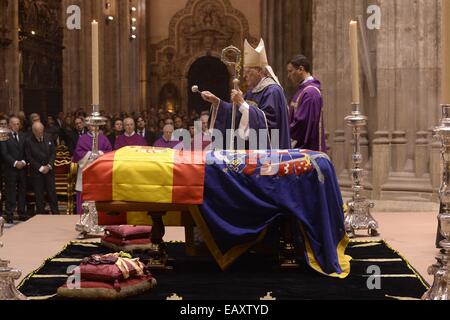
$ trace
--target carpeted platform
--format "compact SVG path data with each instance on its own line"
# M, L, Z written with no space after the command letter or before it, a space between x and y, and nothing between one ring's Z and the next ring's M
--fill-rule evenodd
M156 288L148 294L136 297L135 300L165 300L174 293L185 300L258 300L270 292L272 296L278 300L343 300L366 300L419 299L427 289L427 285L421 276L397 253L383 241L374 241L370 242L352 242L346 253L353 257L351 274L347 279L341 280L321 276L306 267L288 271L278 269L275 260L255 253L250 253L243 257L228 272L222 272L211 257L188 257L184 252L184 244L169 244L168 248L170 255L176 259L173 263L174 271L153 272L158 284ZM67 281L66 271L69 266L79 264L81 259L92 254L111 252L95 244L71 242L60 254L46 261L40 269L26 277L18 289L27 296L37 300L58 299L55 295L57 288ZM367 283L372 273L368 273L369 266L377 266L381 269L380 289L369 290ZM147 257L138 254L143 260Z

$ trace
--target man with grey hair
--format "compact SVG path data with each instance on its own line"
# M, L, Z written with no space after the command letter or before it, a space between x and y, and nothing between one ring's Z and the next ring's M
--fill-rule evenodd
M163 129L163 137L159 139L155 142L154 147L161 148L165 148L172 149L179 144L180 144L180 141L172 141L172 139L174 131L174 127L171 125L166 125Z
M6 219L9 224L13 223L13 215L15 210L17 209L20 220L24 221L28 218L25 213L26 205L26 175L27 177L24 144L25 146L25 135L20 132L20 119L14 116L9 119L9 127L11 131L9 135L9 140L0 143L0 148L4 163L4 167L3 171L5 178L6 204Z
M123 122L125 131L124 134L118 137L115 144L115 150L118 150L124 147L133 146L148 146L147 142L143 137L136 133L135 126L135 122L133 118L126 118Z
M35 193L37 214L45 214L45 200L44 193L46 190L52 214L59 214L58 204L55 186L55 181L54 164L56 156L56 148L52 138L45 134L43 124L39 122L35 122L32 127L32 135L25 141L25 153L27 161L30 163L30 177Z
M30 120L30 125L32 126L34 123L42 121L41 120L40 115L36 113L32 113L29 118Z

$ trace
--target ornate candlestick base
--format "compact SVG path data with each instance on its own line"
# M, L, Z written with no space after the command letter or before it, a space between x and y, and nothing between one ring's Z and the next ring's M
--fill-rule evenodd
M104 229L98 225L98 213L96 207L95 202L84 202L83 205L83 213L80 219L80 221L76 226L76 231L80 233L78 237L79 240L90 238L95 238L104 236Z
M9 263L8 261L0 260L0 300L27 300L27 298L16 289L15 284L15 280L18 280L21 276L21 271L14 269L8 267Z
M374 204L370 202L365 198L361 198L356 200L354 199L347 203L349 212L345 218L345 226L348 236L352 238L356 236L356 230L367 230L369 236L375 237L379 235L377 222L370 213L370 209L374 207Z
M378 224L370 213L370 208L374 208L374 204L367 200L362 194L364 190L363 183L362 184L364 171L362 167L363 159L361 152L361 145L360 140L362 128L366 127L368 118L362 115L359 109L359 104L352 104L353 110L351 115L345 118L345 120L352 129L354 141L352 160L352 175L353 185L352 187L354 194L352 198L348 203L348 213L345 219L345 225L346 231L349 237L355 237L356 235L355 231L360 230L368 230L369 236L378 236Z
M104 229L98 225L98 211L97 213L95 202L84 202L83 205L83 213L80 219L80 221L76 226L76 231L80 233L77 239L84 239L88 237L102 237L104 234ZM88 165L96 161L100 156L98 145L98 139L100 127L106 124L107 119L100 114L98 105L94 105L92 115L86 119L86 123L90 129L93 137L92 152L88 160Z
M7 261L0 259L0 300L26 300L26 297L17 290L15 286L15 280L18 280L21 276L21 271L9 268L9 261ZM1 216L0 218L0 238L3 234L3 230L5 221ZM3 243L0 242L0 248L3 248Z
M434 130L434 134L438 136L442 142L442 151L443 171L441 185L439 195L441 206L440 213L438 217L440 228L440 233L446 239L440 242L443 251L436 256L437 263L431 266L428 271L430 275L434 274L434 281L432 286L428 292L423 297L424 300L450 300L449 290L450 292L450 203L450 105L442 105L442 114L441 125Z

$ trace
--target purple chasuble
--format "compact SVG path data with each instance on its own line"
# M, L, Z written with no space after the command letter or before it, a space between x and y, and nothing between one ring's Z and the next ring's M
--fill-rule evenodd
M179 144L180 144L180 141L167 141L163 138L159 138L154 144L154 147L161 148L173 149L174 148Z
M124 147L133 146L148 146L148 144L146 140L141 136L137 134L132 135L134 136L129 137L125 135L120 135L122 136L117 137L115 145L115 150L118 150Z
M85 134L80 137L77 143L74 153L73 158L73 162L77 163L81 161L86 155L90 151L92 151L93 138L90 134ZM98 138L98 150L107 153L111 152L112 148L110 142L108 138L101 133ZM82 215L82 195L80 191L76 191L76 204L77 214ZM77 175L80 177L80 173Z
M290 139L287 102L282 88L272 78L266 78L254 89L246 94L244 98L250 106L249 119L249 128L257 131L263 129L278 129L279 131L279 146L274 145L272 140L272 147L276 147L280 149L290 149L291 146ZM232 104L221 101L217 115L215 125L215 129L220 130L225 138L226 130L231 129L232 108ZM236 118L236 129L238 129L242 117L241 113L237 107ZM261 144L258 141L258 149L269 149L270 145Z
M74 152L73 158L73 162L77 163L84 158L86 154L90 151L92 151L93 138L90 134L85 134L79 138L77 145ZM107 137L101 134L98 138L98 147L99 151L103 151L104 153L108 153L112 151L111 145Z
M295 148L312 150L315 151L327 152L326 140L322 114L323 104L323 100L321 92L321 82L315 79L314 80L306 81L300 85L291 103L289 112L290 120L290 131L292 140L297 141Z

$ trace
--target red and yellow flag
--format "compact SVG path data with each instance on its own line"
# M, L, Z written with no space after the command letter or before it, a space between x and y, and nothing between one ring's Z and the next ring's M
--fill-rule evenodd
M83 171L83 201L107 202L112 201L122 201L144 203L160 203L194 205L203 204L205 169L204 155L201 151L198 155L193 152L189 159L183 158L177 150L148 147L127 147L103 156Z

